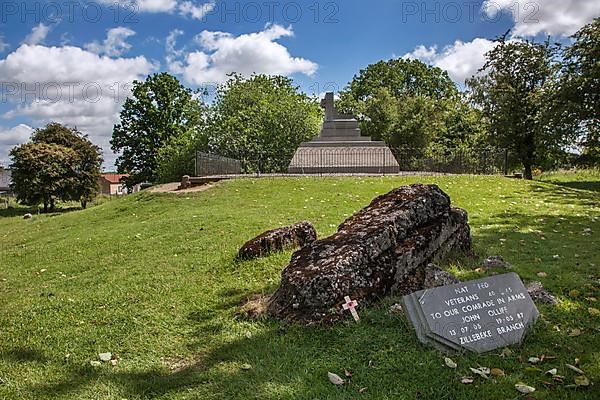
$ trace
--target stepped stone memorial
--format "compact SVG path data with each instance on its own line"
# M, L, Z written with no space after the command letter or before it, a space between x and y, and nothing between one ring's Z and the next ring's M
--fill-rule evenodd
M388 294L406 294L406 286L411 287L418 270L445 256L451 251L471 251L471 240L466 210L451 207L450 198L436 185L415 184L398 188L376 198L366 207L344 221L334 235L312 242L294 253L290 263L282 272L281 285L267 303L267 312L272 316L284 321L308 324L321 323L332 323L348 317L343 307L348 296L360 306L377 301Z
M480 353L515 344L520 343L529 327L535 322L539 313L522 281L515 272L419 291L403 297L403 303L407 318L413 326L420 341L434 346L443 351L466 349Z
M334 93L328 92L320 104L325 109L325 119L319 136L309 142L302 143L295 153L288 167L288 173L312 174L333 173L365 173L369 174L390 173L396 173L400 172L400 167L393 154L383 141L372 141L370 137L362 136L359 126L358 121L349 115L340 114L334 107Z

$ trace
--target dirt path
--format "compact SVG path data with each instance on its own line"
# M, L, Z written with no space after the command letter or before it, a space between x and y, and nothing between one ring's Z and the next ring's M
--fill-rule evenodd
M209 189L215 186L215 184L208 184L197 186L182 190L177 190L181 182L172 182L168 183L154 186L148 189L148 192L155 193L167 193L182 194L196 192L201 192Z

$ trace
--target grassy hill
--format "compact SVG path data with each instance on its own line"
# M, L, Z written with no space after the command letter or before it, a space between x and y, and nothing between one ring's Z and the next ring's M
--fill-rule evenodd
M513 384L521 381L537 388L535 399L600 399L600 317L592 309L600 309L600 195L597 184L565 184L565 179L554 179L554 183L530 182L493 177L425 177L252 179L223 182L208 191L182 195L141 193L81 211L36 216L28 221L7 211L0 222L0 399L352 399L510 399L520 397ZM238 306L253 294L270 294L278 285L281 269L289 262L290 252L251 262L236 262L236 250L248 239L265 230L301 220L312 221L321 237L332 233L341 221L370 202L372 198L397 186L417 182L436 183L451 196L453 204L468 209L476 251L481 256L502 255L524 280L539 280L562 301L557 307L540 306L542 316L521 347L514 347L510 355L502 357L499 351L482 355L464 354L449 355L459 365L456 370L445 367L442 354L420 344L402 315L391 314L388 309L398 299L387 299L375 306L359 309L361 324L349 321L332 327L283 326L273 320L251 321L240 315ZM469 386L459 381L478 365L503 369L506 375L491 381L478 378ZM457 260L448 267L463 279L482 277L474 260ZM577 361L592 384L588 387L571 387L577 374L564 366ZM349 385L334 387L327 379L328 370L343 376L344 369L354 372ZM119 355L117 364L90 365L103 351ZM565 382L561 383L542 373L555 367ZM529 357L545 355L543 363L533 366L526 362Z

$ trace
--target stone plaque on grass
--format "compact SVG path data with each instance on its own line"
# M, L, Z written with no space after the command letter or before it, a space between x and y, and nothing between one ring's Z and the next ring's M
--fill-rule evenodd
M521 342L526 331L535 321L539 313L518 275L514 273L508 273L466 282L419 291L403 297L407 317L415 329L418 338L424 343L431 344L444 351L465 349L481 353Z

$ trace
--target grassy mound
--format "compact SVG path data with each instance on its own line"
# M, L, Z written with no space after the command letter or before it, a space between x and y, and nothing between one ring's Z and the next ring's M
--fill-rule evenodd
M278 399L282 398L331 399L365 398L374 399L508 399L520 396L513 386L520 381L537 388L535 399L600 399L600 316L594 315L600 300L600 194L586 186L524 181L493 177L315 178L240 180L224 182L205 192L180 195L140 193L84 210L24 219L18 216L0 218L0 399ZM236 250L248 239L265 230L305 219L313 222L321 237L333 233L338 224L378 195L400 185L417 182L436 183L450 195L454 204L469 211L475 249L481 256L502 255L524 280L539 280L562 301L558 307L540 306L542 317L521 347L514 347L511 354L450 354L459 367L453 370L444 365L444 355L420 344L402 316L388 312L394 298L368 308L360 308L361 324L350 321L331 328L283 326L271 320L251 321L240 315L240 304L252 296L271 293L278 284L280 272L289 260L289 252L250 262L235 261ZM461 384L461 378L478 366L502 369L506 376L488 380L477 377L472 385ZM463 279L479 278L476 261L456 260L449 268ZM578 374L564 366L576 361L592 384L588 387L569 387ZM328 370L343 376L344 368L354 373L349 385L333 386L327 379ZM91 365L103 351L119 355L115 365L105 361L98 366ZM563 384L542 373L554 367L564 378ZM542 364L528 365L527 358L546 356Z

